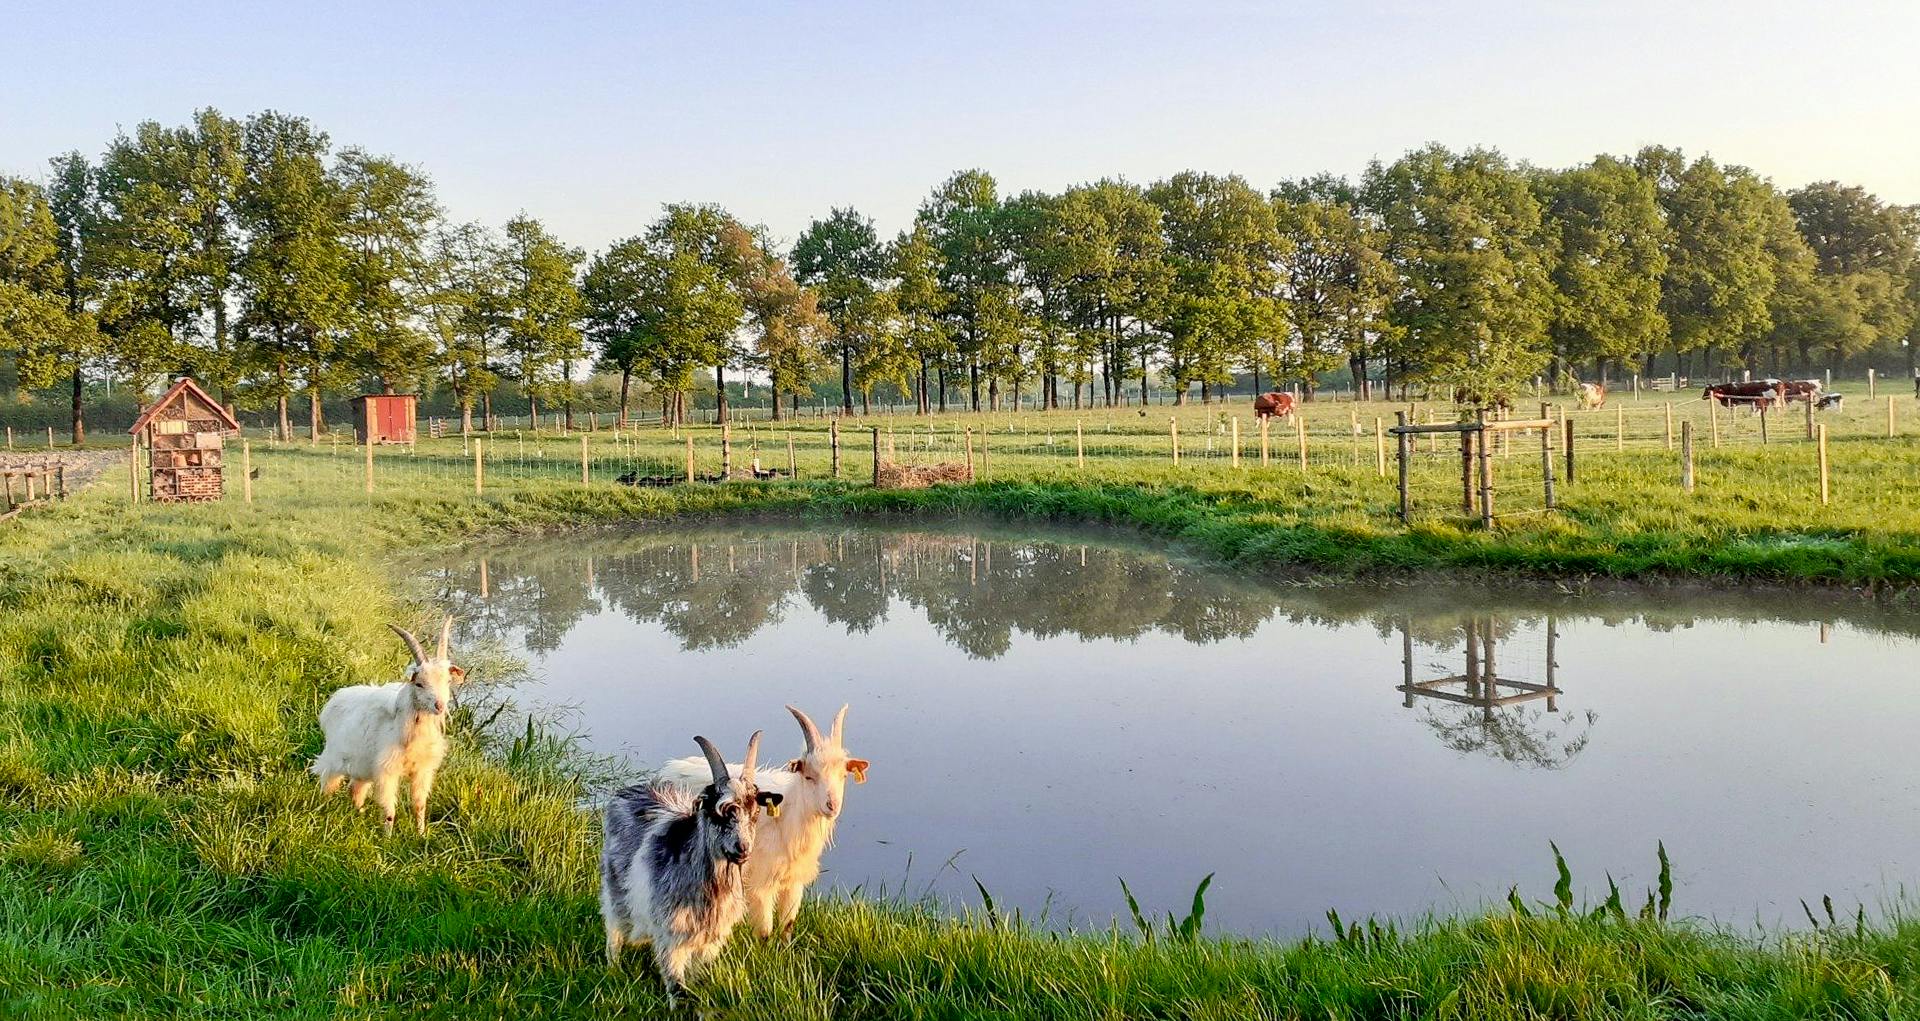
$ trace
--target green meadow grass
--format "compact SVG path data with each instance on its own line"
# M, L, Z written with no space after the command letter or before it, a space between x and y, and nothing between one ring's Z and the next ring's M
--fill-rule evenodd
M389 473L369 500L353 456L299 449L257 450L257 503L182 507L126 506L122 478L0 526L0 1017L446 1017L472 1018L669 1016L657 980L636 956L618 973L604 967L595 899L596 822L578 809L585 767L552 741L505 748L463 708L430 815L430 836L383 838L341 798L322 802L304 768L320 745L315 713L333 687L396 676L404 658L385 621L424 622L424 608L404 606L386 563L408 550L493 531L560 528L679 515L969 515L1114 523L1178 541L1232 563L1272 570L1394 574L1441 568L1543 576L1693 577L1909 586L1920 577L1913 439L1873 442L1843 460L1848 499L1810 510L1801 466L1774 450L1727 449L1702 462L1703 498L1678 493L1664 451L1588 461L1561 517L1528 517L1486 533L1440 518L1404 530L1382 516L1372 466L1331 466L1301 475L1131 461L1076 475L1053 466L1014 466L984 485L892 494L832 481L641 490L506 476L477 499L454 472ZM683 1002L679 1015L730 1018L1886 1017L1920 1015L1920 927L1898 915L1754 937L1698 924L1525 905L1294 942L1142 937L1132 924L1074 935L1041 931L985 911L948 918L922 905L845 898L807 907L791 944L741 939Z

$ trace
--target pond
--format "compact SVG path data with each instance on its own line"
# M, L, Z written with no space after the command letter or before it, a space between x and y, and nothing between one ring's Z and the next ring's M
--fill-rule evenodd
M874 763L866 786L853 786L822 885L978 905L977 878L1001 906L1056 925L1104 925L1125 912L1122 877L1149 913L1184 912L1196 883L1210 872L1209 930L1287 936L1323 927L1325 911L1406 918L1502 903L1515 883L1529 900L1551 897L1555 841L1586 896L1604 898L1609 872L1635 904L1655 882L1659 840L1674 860L1676 912L1738 925L1804 922L1800 901L1877 908L1898 896L1920 850L1920 744L1912 739L1920 620L1843 594L1668 591L1577 597L1429 582L1388 587L1292 585L1238 574L1107 533L756 525L741 527L573 534L463 550L416 572L458 620L462 648L499 640L531 668L509 696L636 768L694 752L691 734L708 734L736 757L752 729L765 728L772 756L798 754L800 735L780 706L791 701L824 721L847 702L849 749Z

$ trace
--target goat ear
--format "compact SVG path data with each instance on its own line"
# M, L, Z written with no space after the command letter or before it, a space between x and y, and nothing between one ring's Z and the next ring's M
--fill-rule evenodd
M856 784L864 784L866 780L866 772L870 765L869 760L850 758L847 762L847 769L854 774Z
M456 684L464 683L466 679L466 671L462 668L456 665L450 665L448 670L451 683Z
M770 818L779 818L781 804L785 796L779 792L757 792L756 799L756 804L765 809Z

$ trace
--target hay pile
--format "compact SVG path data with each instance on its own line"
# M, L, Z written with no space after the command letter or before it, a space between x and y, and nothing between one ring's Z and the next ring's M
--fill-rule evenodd
M913 465L881 460L876 468L875 483L879 489L918 489L945 482L972 482L972 470L966 463L946 462L929 465Z

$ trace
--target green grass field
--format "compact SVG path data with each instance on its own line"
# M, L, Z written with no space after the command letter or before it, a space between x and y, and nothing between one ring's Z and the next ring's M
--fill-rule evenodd
M1400 527L1366 435L1308 465L1233 465L1223 452L1159 456L1153 431L1116 428L1082 474L1072 457L990 439L989 482L901 494L823 479L830 457L817 419L794 433L803 480L634 490L605 481L619 465L674 461L681 443L671 436L589 437L594 482L579 484L579 438L540 436L535 455L508 459L497 436L484 496L476 495L459 438L379 453L371 499L359 450L254 444L255 503L241 502L237 470L221 505L129 508L124 476L0 525L0 1014L11 1017L666 1017L657 979L635 959L618 974L604 968L594 893L596 822L576 808L583 782L560 745L511 752L462 712L427 836L383 839L341 799L322 803L303 768L318 749L317 708L334 686L397 676L403 654L383 623L420 620L385 565L406 552L479 534L697 514L934 514L1098 521L1148 531L1252 569L1403 574L1440 567L1541 576L1694 577L1871 585L1908 593L1920 574L1920 432L1874 436L1871 416L1834 434L1834 503L1822 509L1807 493L1815 468L1805 439L1703 449L1698 492L1683 494L1663 434L1583 456L1560 515L1519 517L1487 533L1438 511ZM1416 921L1298 943L1141 938L1129 921L1112 931L1049 934L984 914L939 918L920 906L860 900L809 906L790 945L739 941L697 987L682 1015L734 1018L1877 1017L1920 1015L1920 928L1897 913L1760 937L1637 918L1632 897L1621 915L1490 904L1485 917ZM1309 435L1351 433L1345 404L1311 410ZM765 461L784 462L785 435L754 429ZM1543 848L1542 876L1513 879L1544 894L1553 865ZM871 468L869 449L844 454L849 477ZM1188 443L1218 409L1189 409ZM1073 414L1046 418L1058 442ZM1015 438L1041 431L1002 415ZM1430 499L1450 497L1442 471Z

